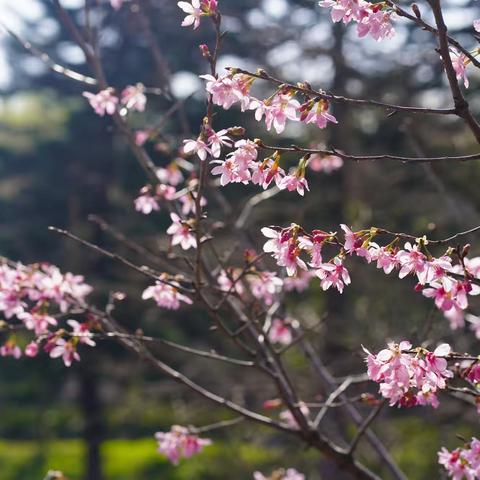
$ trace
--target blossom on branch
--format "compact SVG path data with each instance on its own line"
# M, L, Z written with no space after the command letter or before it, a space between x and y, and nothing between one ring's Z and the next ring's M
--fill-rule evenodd
M163 281L158 281L156 284L145 289L142 295L142 300L153 299L159 307L171 310L176 310L180 308L181 302L188 304L193 304L192 300L188 297L179 292L177 287L173 285L164 283Z
M438 458L439 464L443 466L449 477L455 480L475 480L480 478L480 441L474 437L470 441L463 446L452 451L448 451L444 446L438 453Z
M188 428L176 425L172 425L170 432L158 432L154 435L158 443L158 452L167 457L169 461L175 465L178 465L180 459L190 457L201 452L205 446L211 445L211 440L201 438L191 432Z
M112 115L116 112L119 101L118 97L114 93L114 89L110 87L106 89L101 91L96 94L89 92L83 92L83 96L88 100L91 106L94 110L96 114L103 117L105 114Z
M396 405L406 407L418 405L430 405L436 409L439 404L437 392L446 388L448 379L453 378L453 372L448 369L447 358L452 350L448 344L439 345L434 352L419 348L412 351L412 345L407 341L403 341L398 344L392 342L388 344L388 348L381 351L375 355L364 349L367 354L368 375L370 379L380 384L379 390L383 397L389 400L390 407Z

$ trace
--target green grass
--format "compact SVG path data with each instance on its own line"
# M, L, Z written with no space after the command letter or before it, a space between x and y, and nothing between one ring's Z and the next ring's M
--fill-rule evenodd
M156 441L152 438L129 440L109 440L104 443L101 452L106 480L156 480L161 478L165 480L190 480L194 479L211 480L222 478L227 474L231 480L250 478L251 472L261 465L269 465L281 461L281 451L274 448L261 448L253 444L241 444L236 442L218 443L206 448L202 454L183 462L177 467L172 466L156 452ZM72 480L81 480L83 473L85 454L85 447L82 441L69 439L39 442L31 441L14 441L4 440L0 441L0 480L41 480L49 469L60 470ZM235 470L231 470L234 464Z

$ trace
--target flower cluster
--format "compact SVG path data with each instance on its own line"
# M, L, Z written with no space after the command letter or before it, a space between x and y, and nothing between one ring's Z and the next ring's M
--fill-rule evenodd
M293 468L286 469L281 469L274 471L271 475L267 477L258 471L254 472L253 477L254 480L305 480L306 477Z
M127 86L121 93L120 98L115 94L115 90L113 88L109 87L96 93L84 92L82 95L86 98L97 115L102 116L115 114L120 103L121 108L119 113L123 116L127 114L130 111L137 111L142 112L145 110L147 99L144 92L145 88L142 84L138 84L135 86Z
M239 268L231 268L221 271L217 280L220 287L224 292L229 292L233 291L242 298L246 298L246 287L251 295L256 299L261 301L267 306L271 306L274 302L277 295L282 291L283 281L274 272L264 271L259 271L252 267L246 272Z
M387 38L391 38L395 35L395 31L391 23L392 11L385 3L372 3L362 0L324 0L319 2L320 7L331 8L331 17L334 22L342 22L347 24L352 21L357 23L357 33L359 37L364 37L369 34L373 38L378 41Z
M264 251L271 254L279 266L284 267L289 276L297 276L299 271L304 270L319 278L323 291L333 287L342 293L345 286L351 283L350 276L344 264L347 257L354 255L362 258L369 263L373 263L387 275L398 269L398 276L402 279L411 275L416 277L417 283L415 290L421 292L426 297L434 299L436 305L450 322L452 329L463 326L465 317L464 313L469 304L469 296L480 294L480 287L471 280L480 279L480 257L471 258L463 257L461 264L452 265L451 248L439 257L433 257L427 249L428 242L427 238L418 238L415 243L406 242L401 250L395 246L399 237L386 246L381 246L372 240L380 232L375 228L354 232L347 225L341 224L344 235L343 243L338 237L336 233L317 230L307 233L300 226L294 224L286 228L273 227L261 229L263 234L269 239L264 246ZM323 252L326 244L337 253L327 262L323 262ZM480 321L476 321L476 317L470 315L468 318L472 324L472 328L475 332L480 329Z
M161 203L168 205L170 209L176 210L178 208L182 215L186 216L190 214L195 214L196 205L191 192L194 188L196 179L185 179L179 166L180 160L188 169L191 165L183 159L178 159L163 167L157 168L156 173L159 182L155 186L147 185L141 188L138 196L134 202L135 209L140 212L147 215L155 211L157 212L161 210ZM200 201L200 204L203 208L208 203L203 196ZM179 185L185 181L185 185ZM178 204L173 203L178 201Z
M271 254L279 266L285 267L287 274L292 277L297 276L300 271L312 268L313 274L319 278L322 289L327 290L333 286L342 294L344 286L351 283L348 270L344 267L345 251L340 253L327 262L323 262L322 249L325 242L333 241L334 234L316 230L309 234L305 233L297 224L290 227L283 229L266 227L262 229L262 234L269 239L263 247L264 251ZM300 257L303 253L310 257L308 263Z
M91 292L92 288L84 282L83 277L74 275L70 273L63 274L57 267L47 264L24 265L20 264L10 265L5 263L0 266L0 310L9 323L13 323L16 319L27 330L33 333L34 339L25 347L25 354L29 357L35 357L39 351L39 345L44 342L43 350L53 358L62 357L66 366L70 366L73 360L79 360L79 356L76 350L79 343L84 343L94 347L94 341L87 335L95 322L93 318L82 324L72 319L65 322L72 328L69 332L63 329L58 329L58 321L55 315L59 313L67 314L76 307L84 305L86 296ZM11 335L0 348L0 355L18 358L22 355L22 351L17 344L15 336Z
M191 0L191 4L185 1L181 1L177 3L178 7L187 14L182 23L181 26L186 27L193 25L194 30L198 28L200 24L202 16L211 16L216 14L217 10L217 0Z
M188 458L201 452L204 447L210 445L212 442L208 439L203 439L190 432L188 428L176 425L174 425L169 432L158 432L154 435L158 443L158 452L166 456L170 462L176 465L178 464L181 458Z
M480 441L474 437L464 447L449 451L443 447L439 453L438 451L439 464L444 467L449 477L455 480L474 480L480 478Z
M254 110L257 122L264 119L268 131L273 127L278 135L284 131L287 121L299 121L307 124L311 123L322 129L326 127L328 122L337 123L335 117L328 112L329 106L328 100L321 98L307 99L302 105L295 97L296 91L288 86L283 86L274 94L263 100L254 97L249 93L256 78L247 74L237 73L233 69L229 72L220 76L204 75L200 76L206 81L206 90L210 94L213 103L225 109L229 109L234 103L240 103L241 111Z
M173 282L165 283L166 280L162 279L156 283L156 284L145 289L142 295L143 300L153 299L159 307L171 310L176 310L180 308L181 302L188 304L192 304L192 300L178 291L178 286Z
M383 397L389 400L389 406L397 405L404 407L409 407L419 405L430 405L436 409L439 404L437 392L446 388L446 381L453 376L453 372L448 369L447 358L452 350L448 344L439 345L432 353L420 347L412 351L412 345L407 341L403 341L398 344L389 342L387 349L382 350L375 355L364 349L367 354L368 375L370 379L380 384L379 390Z

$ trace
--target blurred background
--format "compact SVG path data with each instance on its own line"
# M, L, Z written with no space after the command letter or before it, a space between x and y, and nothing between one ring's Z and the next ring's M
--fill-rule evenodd
M125 254L124 249L86 218L97 214L143 245L155 250L169 220L166 212L146 217L134 211L133 201L146 178L109 120L96 117L81 94L85 87L50 71L41 60L31 55L6 33L0 37L0 253L21 262L50 261L65 270L83 274L95 288L94 301L104 305L110 291L124 291L128 297L117 307L117 318L127 327L199 347L221 346L221 339L211 333L205 313L190 307L171 314L139 300L146 280L46 230L51 224ZM280 466L293 466L311 479L334 478L319 455L275 434L244 424L210 435L216 442L201 455L172 468L157 452L153 434L174 424L203 425L231 417L144 366L112 342L102 342L98 348L81 351L83 361L69 368L43 357L35 361L2 359L0 372L0 480L42 479L49 468L61 470L72 479L98 480L157 479L246 480L256 468L267 473ZM309 81L313 86L348 96L443 108L451 104L433 37L403 21L395 22L397 36L381 43L357 38L354 26L332 25L328 12L309 0L219 0L227 34L220 64L251 69L264 68L271 74L290 81ZM309 228L336 230L342 221L361 229L374 225L397 231L442 237L480 224L479 163L407 165L379 162L348 164L331 174L308 172L312 192L302 199L285 192L262 204L245 226L261 249L260 226L295 222ZM93 22L99 27L102 57L110 84L118 88L138 82L169 89L178 100L186 99L182 115L165 122L156 141L147 146L158 165L166 165L183 138L196 135L204 110L204 89L198 76L208 71L197 44L212 42L212 33L207 21L196 31L179 27L183 16L173 0L140 0L113 11L108 2L92 1ZM451 332L447 321L432 308L432 302L413 292L414 280L401 281L353 259L351 266L352 285L341 295L322 292L315 281L307 292L288 295L288 314L308 326L326 314L326 319L311 340L335 376L364 372L360 344L379 350L387 339L452 341L457 350L478 352L478 344L470 330ZM458 155L474 153L479 149L461 123L454 119L397 114L389 117L383 109L356 109L340 104L332 106L340 125L321 130L290 124L281 140L272 138L262 125L235 109L217 115L217 126L245 125L250 138L261 137L268 143L324 144L353 154ZM388 410L375 429L411 480L440 478L435 455L440 446L456 446L456 433L468 438L478 432L478 417L472 409L445 398L443 409ZM88 74L82 53L56 19L49 0L0 0L2 23L67 67ZM162 348L157 352L196 380L221 393L261 409L261 402L274 395L253 375ZM450 30L468 49L475 46L471 22L480 15L476 2L453 0L443 2ZM287 361L302 388L322 391L300 352L289 351ZM146 114L131 118L135 128L160 122L171 104L161 97L150 97ZM236 211L256 189L231 184L224 189ZM80 27L83 23L84 0L63 0ZM474 111L480 113L478 79L473 72L468 97ZM379 468L367 445L359 451L370 467ZM152 55L152 43L156 43L164 66L160 70ZM221 217L214 201L208 211ZM352 432L353 426L343 419L345 430ZM473 238L473 255L480 252ZM427 6L419 4L428 21ZM225 246L232 240L224 233Z

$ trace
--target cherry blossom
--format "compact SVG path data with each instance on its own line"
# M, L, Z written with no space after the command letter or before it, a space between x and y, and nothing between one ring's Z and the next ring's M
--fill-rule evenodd
M25 348L25 355L30 358L33 358L37 356L39 352L39 346L37 342L30 342Z
M301 104L296 99L292 98L292 94L288 93L279 93L272 98L265 101L261 101L256 99L252 99L249 106L250 109L255 110L255 120L260 121L265 115L265 119L267 130L270 131L272 126L273 126L277 134L283 133L287 120L298 121L297 112Z
M342 257L337 256L330 262L321 264L315 272L315 274L320 280L320 285L323 290L327 290L332 286L342 293L345 286L350 284L351 281L348 270L344 266Z
M76 343L72 340L67 341L62 338L57 338L52 348L48 352L51 358L57 358L62 357L64 363L66 367L70 367L74 361L80 361L80 357L76 349Z
M473 21L473 26L475 30L475 31L480 32L480 19L477 19Z
M221 150L223 146L232 146L233 141L229 138L227 134L229 129L223 129L215 133L215 131L210 129L207 142L210 148L211 153L214 158L219 158L221 154Z
M169 164L165 167L158 168L156 171L156 174L159 180L163 184L169 184L175 186L179 185L184 179L181 171L177 164L176 165L175 161Z
M450 56L454 70L455 70L457 80L463 80L465 88L469 88L469 81L467 77L466 70L469 60L464 53L460 52L452 47L451 49Z
M299 195L304 196L305 190L309 191L309 187L307 181L303 175L299 172L295 172L295 173L287 175L279 181L278 186L281 189L286 189L289 191L294 191L296 190Z
M212 102L216 105L220 106L227 111L234 103L241 102L242 112L249 108L251 100L249 93L254 80L253 78L243 74L233 74L229 73L221 75L217 78L211 75L203 75L199 77L206 80L206 90L212 97Z
M172 212L170 215L172 222L171 226L167 230L167 234L172 236L172 246L180 245L182 249L187 250L190 248L196 248L197 244L196 238L193 234L190 226L186 222L182 221L178 215Z
M407 341L403 341L398 344L389 342L387 349L382 350L376 355L371 354L368 350L364 349L367 354L368 375L370 379L380 384L379 390L383 397L389 400L389 406L397 405L406 407L418 405L430 405L435 408L439 406L437 391L446 389L446 381L454 375L448 368L446 357L450 354L452 348L447 344L441 344L432 352L422 349L417 349L415 355L411 353L412 345Z
M151 195L147 193L141 195L135 199L135 209L140 212L146 215L150 214L154 211L160 210L160 206L158 204L157 200Z
M192 300L188 297L179 292L177 288L173 285L167 284L159 280L155 285L149 287L143 292L142 297L143 300L153 299L159 307L171 310L176 310L180 308L181 302L188 304L193 304Z
M66 322L72 329L71 335L76 338L77 338L79 343L83 343L92 347L96 346L95 342L89 334L91 333L90 331L91 325L87 322L81 323L73 319L71 319Z
M113 115L116 111L119 100L117 96L115 96L113 88L110 87L106 89L101 91L96 94L89 92L83 92L83 96L88 100L91 106L94 110L96 114L103 117L105 114L109 115Z
M385 274L390 274L393 270L399 266L399 262L396 256L396 252L392 249L384 246L380 247L379 245L374 242L369 242L368 248L371 261L375 261L378 269L382 269Z
M203 14L200 3L200 0L191 0L191 4L185 1L181 1L177 3L178 7L186 13L188 14L184 19L181 25L183 27L187 27L193 25L193 28L196 29L199 27L202 14Z
M183 150L186 155L192 154L197 154L201 161L205 161L208 155L212 153L210 149L204 141L200 137L196 140L190 140L192 139L183 140L184 145L183 146Z
M147 99L144 92L145 88L142 84L138 84L135 86L128 86L122 91L121 96L121 103L125 108L127 112L120 112L123 114L135 110L139 112L144 112L146 107Z
M443 447L438 453L439 464L443 466L449 477L455 480L474 480L480 478L480 441L474 437L470 441L461 448L454 449L452 452Z
M323 172L329 174L339 169L343 166L343 161L341 157L334 155L330 155L312 154L309 160L308 165L310 169L316 172Z
M301 270L297 272L297 276L287 277L283 280L284 290L288 292L292 291L296 291L300 293L308 289L311 281L313 277L313 272Z
M22 351L18 345L16 345L15 340L12 338L8 340L1 346L0 347L0 356L4 357L11 356L16 359L19 359L22 355Z
M386 9L386 5L381 3L375 4L360 0L325 0L319 2L320 7L331 8L331 17L334 22L339 22L348 23L352 21L357 22L357 33L359 37L363 37L369 34L377 41L387 38L391 38L396 34L391 22L392 13Z
M167 457L169 461L175 465L177 465L182 458L188 458L201 452L205 446L211 445L211 440L201 438L190 432L188 428L176 425L172 425L170 432L158 432L154 435L158 443L158 452Z
M412 273L416 274L420 273L424 270L427 258L423 253L419 251L419 245L415 244L413 245L409 242L407 242L404 247L404 250L400 250L396 255L396 259L399 261L400 267L399 278L403 278L408 275Z
M338 122L334 116L328 112L329 104L327 100L321 100L314 103L309 101L300 108L300 112L302 112L300 119L303 122L307 124L315 123L318 128L323 129L326 127L328 122L337 124Z
M292 331L289 323L281 319L274 319L268 331L268 337L270 342L275 343L281 344L286 346L291 344L293 339Z
M268 306L273 304L276 296L279 294L283 286L283 280L278 277L275 272L262 271L264 272L256 271L246 277L252 294L257 300L261 300Z

